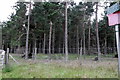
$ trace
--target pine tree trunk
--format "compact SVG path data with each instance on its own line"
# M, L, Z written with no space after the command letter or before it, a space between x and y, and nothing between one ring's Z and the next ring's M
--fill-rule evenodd
M90 26L89 24L89 29L88 40L88 53L90 56L90 44L91 46L90 42L91 44L90 39L91 41L90 33L91 31Z
M68 27L67 22L67 1L65 4L65 59L67 62L68 58L68 30L67 25Z
M81 38L81 43L80 54L80 58L82 55L82 51L83 53L82 48L83 50L82 45L83 47L82 43L82 40Z
M58 45L58 53L61 53L61 41L60 37L61 37L59 33L59 37L58 40L59 38Z
M63 51L62 49L63 53L62 51L63 55L65 52L65 48L63 43L63 49L62 47Z
M25 59L28 59L28 47L29 37L29 33L30 21L30 17L31 5L31 0L29 6L30 4L29 8L28 19L28 25L27 29L26 42L26 46L25 55Z
M4 40L2 40L2 48L4 51L5 43L4 45Z
M49 58L51 55L51 42L52 30L52 22L50 22L50 26L49 37Z
M36 57L37 47L36 43L37 45L37 41L35 39L34 46L34 52L35 53L32 54L32 58L33 56L36 61ZM34 54L34 56L33 55Z
M55 28L53 28L53 32L52 39L52 52L54 55L54 51L55 39Z
M13 49L12 45L11 44L10 53L12 53Z
M79 56L79 30L77 25L77 43L76 41L77 45L76 43L77 47L77 53Z
M20 50L20 45L18 45L17 52L16 50L17 54L21 53Z
M105 44L104 42L105 47L104 50L104 54L107 54L107 35L105 38Z
M61 47L59 42L58 53L61 53Z
M85 43L86 45L85 40L85 10L84 10L83 23L83 53L85 56L86 52L86 48L85 45L86 47Z
M37 41L35 39L34 44L34 48L37 48Z
M69 49L70 47L69 53L72 53L72 49L71 38L69 38Z
M41 42L39 42L39 53L41 53Z
M116 41L115 32L114 34L114 44L113 42L114 50L114 54L116 54L117 53L116 48Z
M85 40L85 23L83 23L83 53L85 56L86 52L86 48L85 45L86 47L85 43L86 45Z
M43 48L43 52L45 55L45 51L46 39L46 33L44 33L44 39Z
M97 46L98 56L98 60L102 59L101 58L100 46L99 39L99 38L98 25L98 14L97 16L98 12L98 2L96 2L96 32L97 42Z

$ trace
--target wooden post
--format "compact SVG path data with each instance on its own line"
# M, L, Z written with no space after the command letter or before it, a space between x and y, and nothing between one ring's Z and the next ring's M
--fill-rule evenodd
M7 48L7 53L5 53L5 65L9 64L8 63L9 57L9 48Z
M115 26L116 36L116 41L117 47L118 59L118 76L120 79L120 43L119 30L119 26L117 25Z
M5 57L4 59L5 55L5 51L4 50L0 50L0 67L1 65L3 69L4 65L4 63Z

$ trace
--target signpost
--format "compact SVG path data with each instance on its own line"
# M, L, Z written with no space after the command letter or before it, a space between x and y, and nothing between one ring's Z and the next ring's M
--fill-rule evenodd
M119 2L115 4L107 9L107 14L112 14L116 12L116 11L120 11L120 3Z
M119 29L119 25L117 24L120 24L120 3L119 2L115 4L107 9L107 14L109 22L109 26L115 26L116 36L117 52L118 54L118 76L120 79L120 42Z

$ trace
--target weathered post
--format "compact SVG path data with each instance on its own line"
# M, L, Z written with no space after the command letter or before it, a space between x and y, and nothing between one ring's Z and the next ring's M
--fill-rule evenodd
M5 51L4 50L0 50L0 67L2 67L3 69L4 63Z
M9 48L7 48L7 52L5 54L5 66L9 65L8 64L9 58Z

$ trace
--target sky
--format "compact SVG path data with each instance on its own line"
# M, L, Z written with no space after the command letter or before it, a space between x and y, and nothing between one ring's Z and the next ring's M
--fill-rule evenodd
M0 15L1 13L0 18L0 22L7 21L9 18L12 12L14 12L14 11L13 7L18 0L1 0L0 5ZM101 19L102 15L101 17L101 13L103 13L104 9L99 7L98 14L98 19ZM79 0L73 0L78 3L79 3ZM95 16L93 16L92 18L93 20Z
M0 5L0 15L1 13L0 17L0 21L6 21L10 14L14 11L12 7L14 5L15 5L16 0L1 0Z

